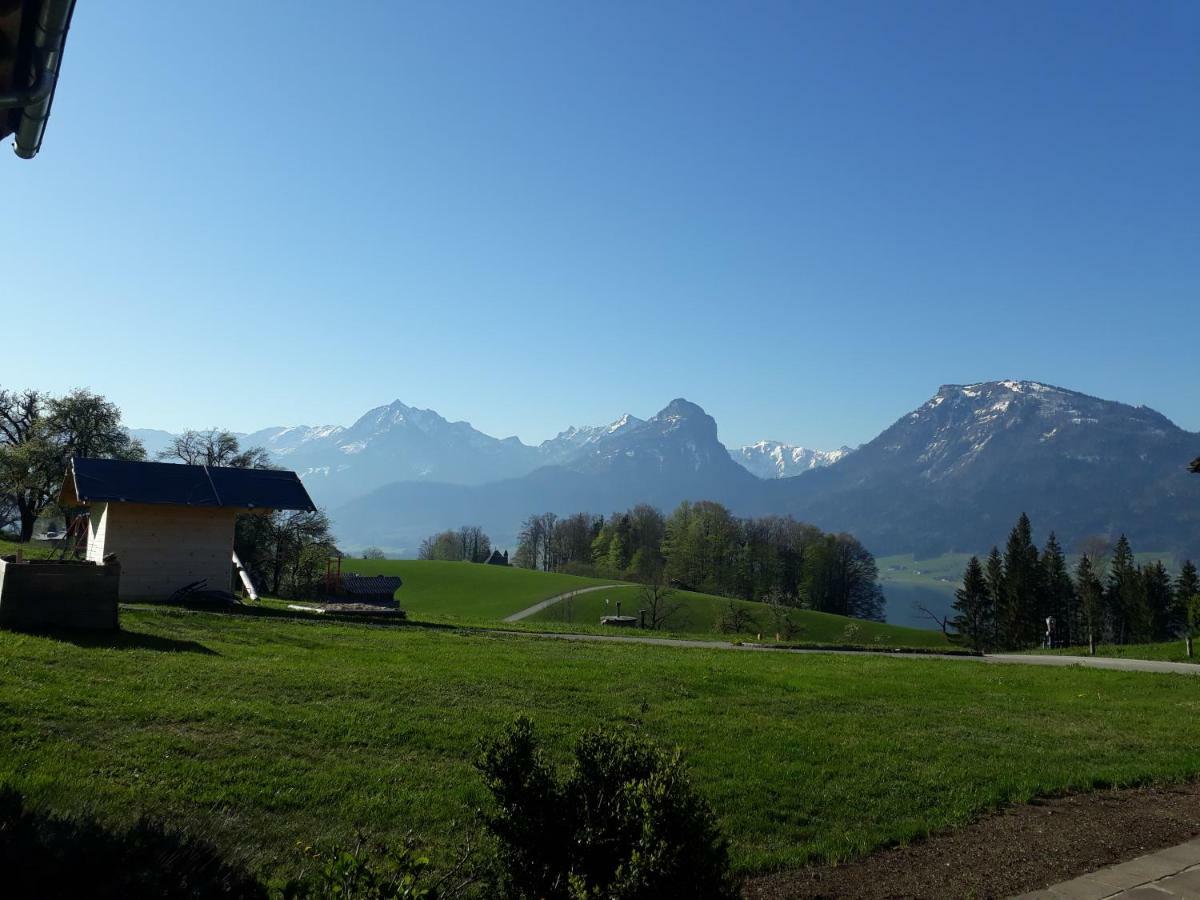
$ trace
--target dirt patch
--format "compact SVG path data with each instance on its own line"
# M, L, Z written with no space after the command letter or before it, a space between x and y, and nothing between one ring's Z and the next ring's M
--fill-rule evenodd
M835 897L884 898L1007 897L1038 889L1189 840L1200 833L1200 783L1174 786L1111 790L1036 801L989 815L959 829L938 834L916 844L888 849L854 862L836 866L819 866L754 878L747 883L744 896L750 900Z

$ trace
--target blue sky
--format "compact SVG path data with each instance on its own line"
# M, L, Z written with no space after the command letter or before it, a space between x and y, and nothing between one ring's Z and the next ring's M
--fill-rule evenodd
M399 398L497 434L538 441L565 427L652 413L678 395L704 405L730 445L768 437L822 447L863 442L946 383L1013 377L1037 379L1157 409L1197 431L1200 324L1200 5L1193 3L281 3L105 3L80 3L43 153L31 163L0 154L4 272L0 386L90 387L118 401L133 426L255 428L270 424L348 423L367 408Z

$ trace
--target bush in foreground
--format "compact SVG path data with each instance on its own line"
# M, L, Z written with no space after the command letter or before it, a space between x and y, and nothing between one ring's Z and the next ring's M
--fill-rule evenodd
M497 807L488 824L497 841L505 897L557 900L641 900L645 898L689 898L721 900L738 896L728 868L728 848L709 805L693 788L678 752L667 753L632 732L598 730L584 735L575 746L573 765L563 779L546 763L531 722L522 716L497 739L484 744L477 764Z
M35 897L45 900L76 898L136 900L143 898L256 898L266 898L266 889L242 866L225 858L208 842L171 831L145 818L127 832L110 831L93 820L60 818L26 808L22 795L11 788L0 788L0 894L15 898Z

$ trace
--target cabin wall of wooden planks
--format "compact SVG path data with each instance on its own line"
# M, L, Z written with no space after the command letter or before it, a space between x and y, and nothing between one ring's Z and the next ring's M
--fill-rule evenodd
M115 554L121 565L120 592L123 600L164 600L181 587L203 580L207 581L206 589L227 591L231 589L234 524L239 510L230 508L196 507L111 502L93 504L91 508L87 559L101 563L106 555Z

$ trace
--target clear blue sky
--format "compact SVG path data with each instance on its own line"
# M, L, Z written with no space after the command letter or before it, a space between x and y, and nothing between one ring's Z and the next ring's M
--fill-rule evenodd
M1159 409L1190 429L1200 428L1200 3L693 3L168 3L80 2L43 154L30 163L0 154L4 278L0 386L89 387L118 401L131 425L169 428L343 422L395 397L527 442L628 411L644 416L683 395L714 414L729 445L769 437L821 447L865 441L948 382L1032 378Z

